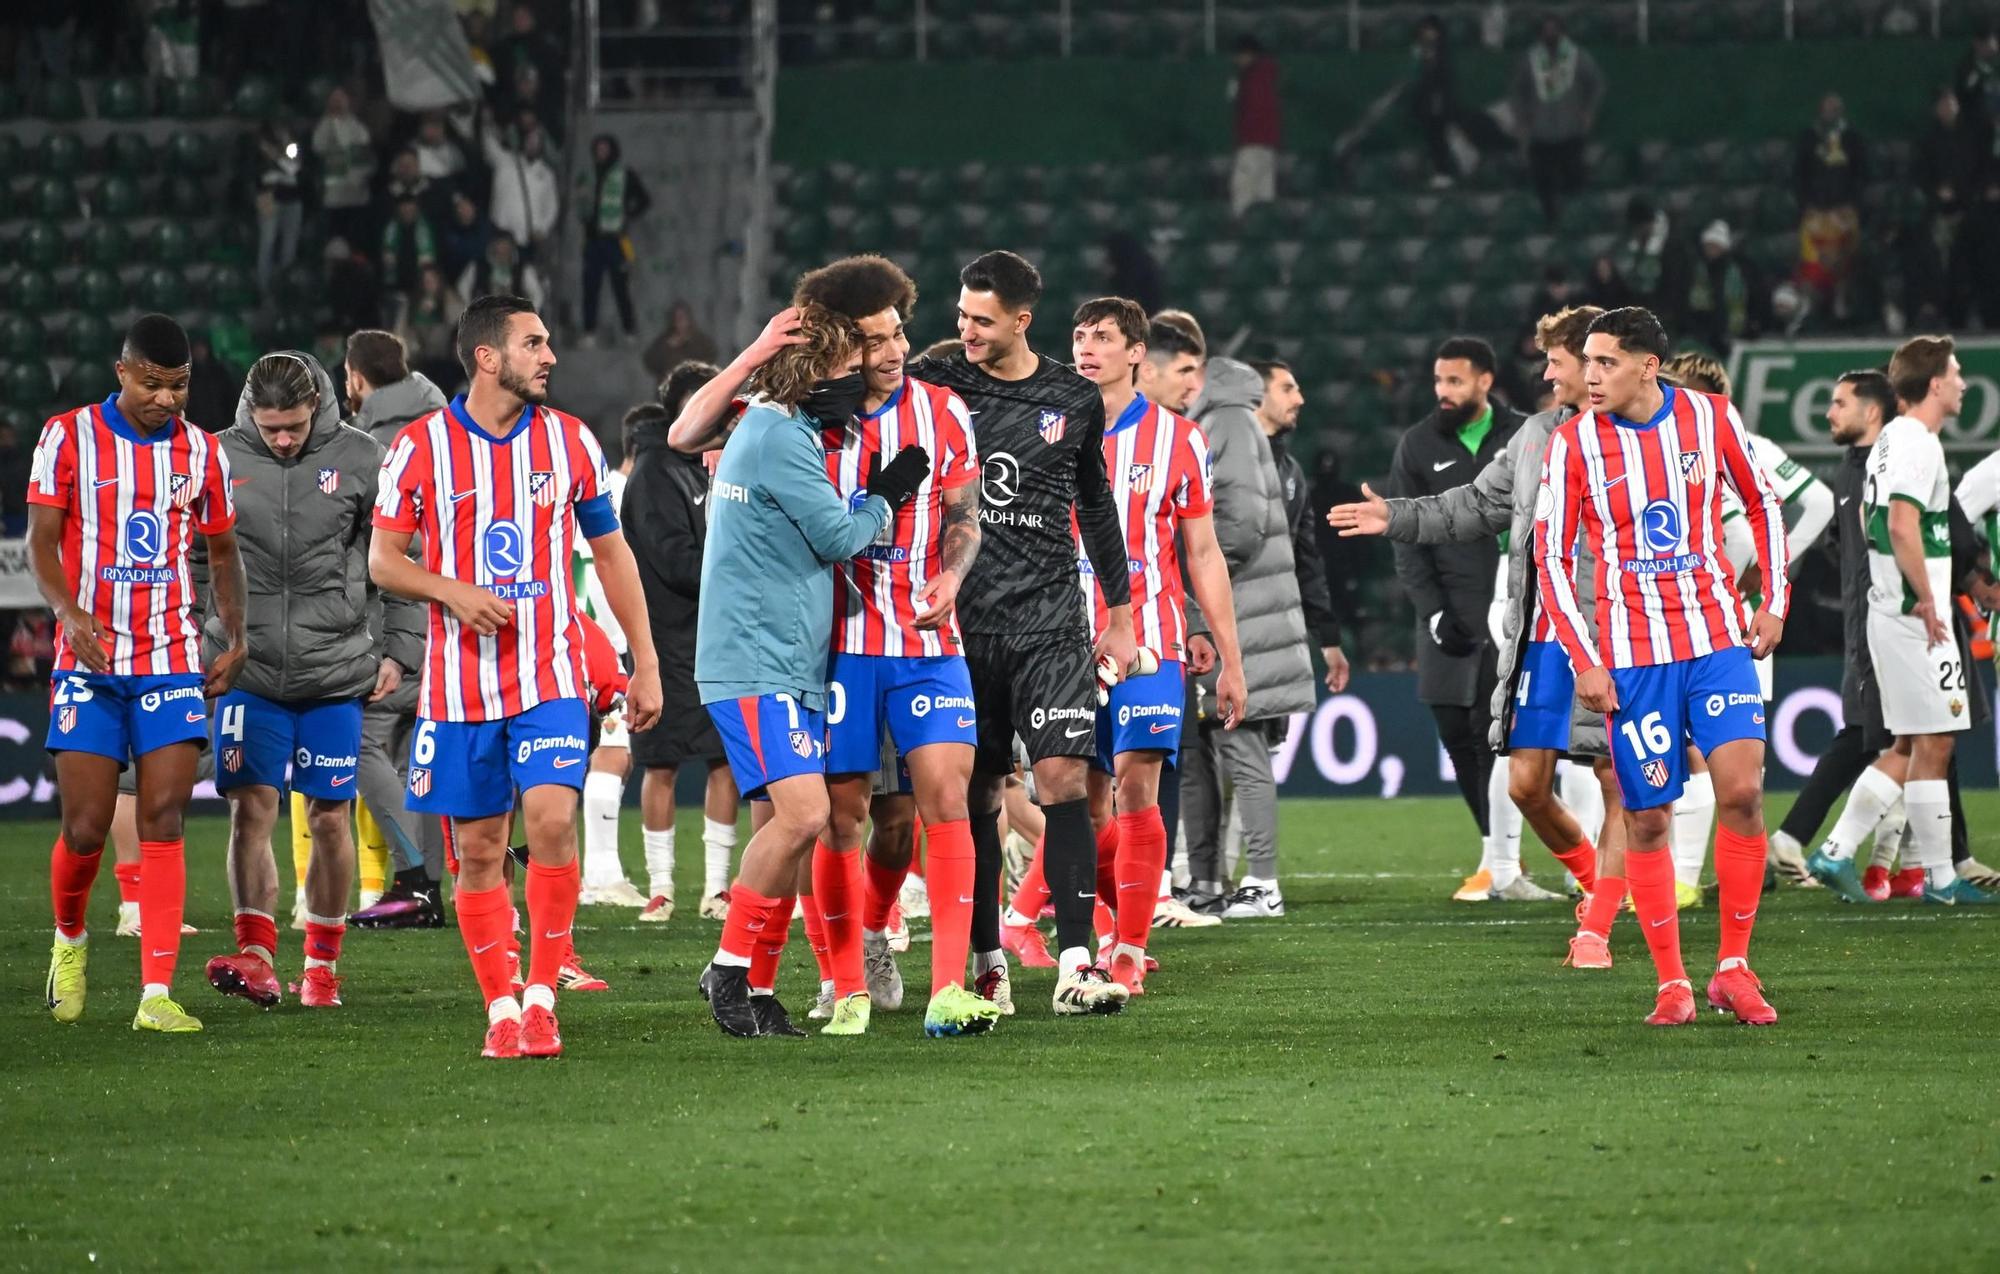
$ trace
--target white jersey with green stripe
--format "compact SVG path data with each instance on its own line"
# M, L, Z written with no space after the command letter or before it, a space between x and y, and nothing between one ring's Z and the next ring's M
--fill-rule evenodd
M594 555L590 543L579 530L574 545L572 560L573 595L578 599L581 610L601 627L617 652L622 656L628 649L626 637L610 607L594 567ZM618 469L608 473L608 489L614 512L621 510L627 475Z
M1918 510L1923 552L1932 597L1941 612L1950 604L1950 557L1949 502L1951 494L1944 453L1939 438L1922 421L1902 415L1886 424L1870 450L1866 468L1862 513L1869 543L1870 610L1885 615L1907 615L1917 601L1894 557L1889 535L1889 516L1892 503L1902 500Z
M1817 523L1811 535L1800 536L1794 533L1793 527L1797 519L1791 508L1817 481L1812 472L1791 457L1778 443L1760 434L1748 434L1751 454L1768 476L1787 512L1789 564L1796 563L1817 536ZM1725 485L1721 493L1726 551L1731 562L1747 566L1755 563L1754 543L1742 502L1733 489ZM1760 588L1744 592L1744 601L1753 614L1763 604Z

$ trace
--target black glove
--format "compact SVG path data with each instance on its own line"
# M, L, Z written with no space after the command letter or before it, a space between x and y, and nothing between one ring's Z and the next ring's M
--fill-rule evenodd
M1443 610L1432 616L1429 625L1430 635L1441 652L1449 656L1460 657L1471 655L1479 649L1481 638L1479 634L1470 629L1450 610Z
M887 501L892 510L899 509L913 498L917 489L931 472L931 457L921 445L912 445L904 448L880 470L869 483L869 494L880 496Z

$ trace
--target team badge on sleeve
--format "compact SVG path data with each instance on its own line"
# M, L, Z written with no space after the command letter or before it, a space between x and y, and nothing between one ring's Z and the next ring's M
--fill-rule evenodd
M324 494L331 495L335 494L339 486L340 474L337 469L329 467L323 467L318 470L317 477L318 489Z
M1038 430L1046 444L1053 445L1063 438L1066 428L1066 414L1055 410L1043 409L1039 416Z

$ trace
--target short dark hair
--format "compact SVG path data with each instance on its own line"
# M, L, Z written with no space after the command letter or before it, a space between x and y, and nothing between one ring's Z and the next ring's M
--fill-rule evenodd
M1032 310L1042 295L1043 281L1035 267L1018 254L1003 249L981 254L963 268L960 275L961 286L971 291L993 293L1005 309L1012 312Z
M1147 343L1149 356L1168 364L1184 354L1200 360L1205 357L1204 347L1182 324L1167 318L1156 317L1150 325Z
M624 456L632 456L638 437L643 433L657 430L663 432L670 425L675 414L658 402L636 404L625 412L621 421L621 451Z
M345 361L372 386L379 387L397 383L410 375L404 341L392 332L376 329L360 329L348 337Z
M1267 360L1252 360L1249 364L1260 376L1266 384L1280 371L1296 375L1288 363L1279 359L1269 359Z
M1851 387L1857 398L1876 405L1880 412L1882 421L1886 423L1898 414L1897 395L1887 375L1878 369L1855 369L1842 374L1837 380Z
M491 294L472 301L461 313L456 328L456 352L468 379L476 375L476 349L483 346L499 349L504 346L511 317L517 314L536 314L533 304L523 297L503 294Z
M1585 335L1604 334L1614 337L1624 351L1651 355L1664 360L1669 352L1669 339L1658 318L1645 307L1629 306L1606 311L1592 321Z
M317 406L319 395L318 378L304 356L296 351L278 351L263 355L253 365L246 379L245 393L252 408L287 410L307 405Z
M1099 297L1082 303L1075 312L1072 322L1075 327L1093 325L1107 319L1111 320L1130 345L1145 345L1148 341L1150 325L1144 310L1137 302L1121 297Z
M1265 51L1263 43L1254 33L1245 32L1237 37L1234 46L1234 52L1241 54L1261 55Z
M1448 338L1439 345L1434 357L1437 361L1464 360L1470 363L1476 373L1492 374L1496 369L1497 363L1492 346L1483 339L1473 336L1457 335Z
M1890 361L1887 375L1896 395L1903 403L1913 405L1921 402L1929 395L1931 383L1946 374L1955 350L1953 337L1946 336L1916 336L1902 343L1895 351Z
M1186 334L1196 347L1195 352L1198 358L1206 359L1206 342L1205 335L1197 319L1186 310L1170 308L1158 311L1153 316L1154 325L1171 325Z
M124 336L122 352L125 359L145 362L162 368L175 369L191 364L191 346L186 332L179 322L167 315L155 312L141 315L131 323Z
M908 322L917 298L917 287L900 266L885 257L869 254L845 258L802 275L794 289L793 305L817 303L834 312L858 321L893 307L901 320Z
M658 386L655 397L670 419L678 416L690 396L709 380L720 374L720 369L706 361L684 360L672 368Z

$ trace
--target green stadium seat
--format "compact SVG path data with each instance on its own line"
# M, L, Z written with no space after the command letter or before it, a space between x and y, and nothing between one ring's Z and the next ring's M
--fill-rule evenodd
M101 166L106 173L117 173L135 177L144 175L152 171L154 164L154 146L140 134L127 130L112 133L105 140L102 153Z
M829 177L824 168L816 166L795 169L784 179L782 201L792 207L815 207L826 202L828 197Z
M851 251L862 253L878 253L887 250L892 245L893 231L887 212L879 206L866 206L857 210L856 214L842 232Z
M43 137L37 148L36 164L39 170L46 174L68 177L74 176L84 167L85 146L75 132L64 129L50 131Z
M253 281L246 272L233 266L221 265L212 269L206 282L207 304L214 309L228 311L245 309L256 305L257 295Z
M163 264L176 264L184 260L190 252L192 241L188 228L180 221L163 217L146 236L144 255L146 259Z
M67 251L62 232L56 223L44 220L32 222L24 228L14 245L15 255L25 265L44 270L55 268L62 263Z
M58 390L61 400L70 403L100 402L119 390L115 371L104 358L80 358L72 363L61 379Z
M1241 244L1223 274L1224 283L1233 291L1247 295L1261 289L1280 287L1283 282L1283 271L1277 255L1268 244L1247 242Z
M171 313L185 308L189 299L189 288L180 271L169 265L157 264L145 269L134 291L139 304L146 309Z
M958 61L970 59L981 46L979 33L970 21L948 20L934 20L929 27L928 45L931 56L939 61Z
M260 76L249 76L241 82L232 96L229 106L230 113L239 118L257 120L268 119L276 113L279 103L279 95L273 83L267 78Z
M165 81L163 85L162 113L183 119L200 119L216 114L215 81L207 76Z
M18 408L40 408L55 397L57 386L46 363L39 359L14 364L8 369L5 378L5 398L8 403Z
M178 217L187 218L200 217L212 211L214 204L200 180L187 176L175 176L168 179L161 187L161 202L166 211Z
M42 358L45 352L45 336L41 322L26 314L16 313L0 317L0 357L11 362Z
M794 211L788 215L784 215L778 228L777 241L786 256L795 259L821 255L828 238L828 227L822 214L816 209L806 212Z
M256 231L250 223L237 219L225 219L218 224L214 233L202 236L206 246L202 256L212 264L233 266L246 269L255 267Z
M838 202L857 204L866 208L886 202L890 178L886 171L873 167L858 169L846 183L846 190Z
M129 218L138 215L141 202L140 188L133 177L120 173L105 176L97 187L94 210L99 216L115 218Z
M32 188L32 208L34 215L59 220L74 216L78 208L77 192L74 183L65 176L47 175L38 180Z
M80 308L91 311L107 312L123 308L123 289L116 274L104 267L92 266L84 269L74 282L74 302Z
M62 343L71 358L107 360L116 356L119 332L112 319L101 311L79 308L71 313L64 327Z
M96 114L104 119L129 120L143 118L148 112L147 96L144 82L135 78L119 76L107 79L99 84L96 93Z
M205 173L211 170L215 161L214 149L208 137L200 133L184 130L173 133L167 145L167 162L171 170L190 173Z
M33 112L36 116L56 122L71 122L81 119L84 114L84 101L78 82L70 77L52 77L45 80L36 96Z

